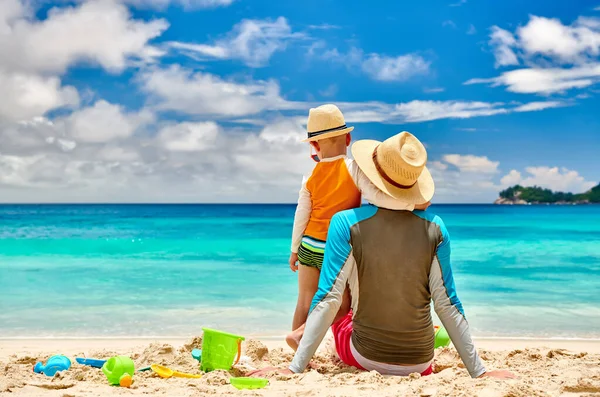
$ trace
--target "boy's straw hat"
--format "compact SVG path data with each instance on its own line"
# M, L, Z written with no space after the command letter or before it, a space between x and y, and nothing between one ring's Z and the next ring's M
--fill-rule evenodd
M367 177L375 186L388 195L410 204L421 204L430 201L434 194L435 187L431 174L426 167L427 153L422 143L413 135L407 132L402 132L381 142L373 140L361 140L354 143L351 150L357 164Z
M307 126L308 138L302 141L304 142L308 142L320 140L346 134L352 131L355 127L348 127L345 122L343 114L338 107L332 104L327 104L314 108L310 108Z

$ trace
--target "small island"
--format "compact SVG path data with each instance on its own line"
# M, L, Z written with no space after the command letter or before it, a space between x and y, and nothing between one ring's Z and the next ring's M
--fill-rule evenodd
M600 184L587 192L579 194L560 192L554 192L551 190L535 186L531 187L525 187L517 185L504 190L499 193L499 197L493 204L516 205L539 204L574 205L577 204L585 204L600 203Z

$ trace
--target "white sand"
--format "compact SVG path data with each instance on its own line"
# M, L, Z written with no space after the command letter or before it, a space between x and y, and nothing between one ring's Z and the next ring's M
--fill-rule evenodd
M75 364L74 357L106 358L118 354L130 355L138 368L155 363L167 365L174 369L198 373L198 364L190 355L191 348L200 347L200 338L195 338L192 342L179 339L154 341L141 339L15 340L0 340L0 396L46 396L53 397L125 395L192 396L210 395L279 396L414 396L423 397L446 396L517 397L546 396L563 396L600 397L600 341L535 340L531 339L492 339L476 340L480 353L489 369L509 369L518 375L519 379L507 381L484 379L473 380L468 375L453 348L439 349L436 355L436 374L427 377L413 376L405 378L382 376L376 373L360 372L340 364L336 364L322 351L313 361L317 369L299 375L270 377L270 384L264 389L252 391L238 391L229 384L230 374L223 371L212 372L199 379L160 379L150 372L136 373L133 387L129 389L109 386L101 370ZM291 351L278 341L269 340L262 342L252 341L245 344L245 359L230 373L241 376L251 369L272 365L287 366L292 356ZM71 369L52 378L32 373L32 365L37 361L44 361L53 354L67 354L74 363Z

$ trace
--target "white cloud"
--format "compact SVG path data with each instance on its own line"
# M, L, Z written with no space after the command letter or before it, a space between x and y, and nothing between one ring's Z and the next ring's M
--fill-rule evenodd
M48 13L48 17L43 20L31 20L23 8L18 17L12 15L8 20L4 17L9 29L0 29L0 51L3 55L0 61L0 68L8 71L62 73L72 64L80 62L89 62L97 64L110 71L116 72L124 69L130 60L142 60L149 61L162 53L147 42L160 35L169 25L163 20L144 21L131 19L128 9L123 5L110 1L90 1L71 7L53 8Z
M521 69L505 72L498 77L487 79L471 79L464 84L490 84L493 86L506 86L508 91L519 93L550 94L559 92L563 92L575 88L582 88L590 86L594 84L600 80L600 63L568 68L537 68Z
M442 156L441 160L428 162L428 166L436 183L436 193L433 201L437 203L490 203L496 198L500 187L494 181L498 172L499 162L490 160L487 156L467 155L449 154Z
M29 184L25 175L23 175L23 170L25 169L35 162L37 158L31 157L25 157L6 155L0 154L0 186L8 186L21 187L26 186Z
M193 152L206 150L213 147L220 132L220 128L215 122L210 121L206 122L184 122L177 124L165 126L158 134L159 139L167 150L179 152Z
M242 116L256 114L266 110L289 109L298 108L305 109L306 104L297 104L284 100L280 95L279 85L274 81L250 81L246 83L240 83L224 80L211 74L200 72L194 73L178 66L173 66L167 69L158 69L142 72L138 78L143 90L148 93L158 109L176 111L182 113L198 115L229 116Z
M353 47L346 53L342 53L336 49L328 50L323 49L324 43L318 42L309 48L308 54L319 57L325 60L345 66L351 71L359 69L373 80L389 82L394 81L399 82L408 80L413 77L419 75L426 75L430 69L430 62L426 60L421 56L417 54L408 54L397 56L391 56L374 53L366 54L359 48Z
M519 106L513 110L516 112L523 112L538 111L547 109L552 108L563 107L567 105L563 102L557 101L541 101L539 102L532 102Z
M445 91L445 88L441 87L435 87L431 88L424 88L423 91L425 93L440 93Z
M467 0L459 0L455 3L448 4L450 5L448 6L454 7L458 7L463 5L467 3Z
M324 97L332 97L336 95L338 91L338 86L335 84L331 84L324 89L319 91L319 94Z
M305 126L306 122L306 118L296 117L298 118L287 118L278 120L271 123L264 127L262 131L260 132L259 137L265 141L271 143L275 142L284 143L299 143L302 139L306 138L306 130Z
M301 119L282 119L266 125L260 130L226 129L213 122L191 122L169 123L162 126L155 137L145 134L146 138L132 137L106 143L79 142L74 150L63 151L45 142L44 135L66 136L65 123L51 123L41 120L29 123L28 128L51 128L31 135L41 143L34 153L18 153L23 149L14 145L0 154L0 183L3 193L1 201L62 201L145 202L149 201L186 202L291 202L295 200L302 176L311 167L306 144L300 143L298 138L304 133ZM7 130L0 127L0 144ZM68 147L73 145L60 137Z
M530 61L535 60L535 56L542 56L560 64L583 64L594 60L600 53L600 18L580 17L570 25L564 25L559 19L541 17L532 15L526 25L517 28L515 37L512 33L495 26L491 27L492 32L490 36L490 44L495 50L497 65L517 65L518 61L515 50L520 51L523 58Z
M355 123L362 122L403 123L421 122L442 119L464 119L510 113L517 111L523 112L532 111L561 106L567 106L563 102L555 101L525 103L527 104L512 104L472 101L431 101L414 100L409 102L396 104L389 104L378 102L348 103L338 103L344 113L346 121Z
M56 77L45 77L24 73L9 73L3 72L0 68L0 91L3 95L0 99L0 122L3 120L10 120L15 121L32 118L36 116L41 116L50 110L66 106L71 107L76 106L79 102L79 97L76 89L72 86L62 87L60 79Z
M494 53L496 61L496 66L518 65L519 63L516 53L512 49L516 44L517 42L513 34L494 25L491 29L492 33L490 35L490 44L494 49Z
M477 30L473 24L470 24L469 28L466 33L469 35L473 35L477 33Z
M214 58L223 60L224 59L228 59L230 56L229 50L224 47L207 45L205 44L198 44L179 42L169 42L168 46L176 50L180 50L181 52L186 53L191 57L197 59L202 60L202 58L198 58L196 54L200 54L206 57Z
M154 116L149 111L145 110L138 113L127 113L121 106L108 103L104 100L100 100L90 107L79 110L73 113L65 119L60 121L65 124L65 130L66 134L79 142L85 142L96 143L113 141L127 138L133 135L137 128L154 120Z
M170 4L174 4L182 6L185 9L200 9L207 8L226 7L232 4L235 0L122 0L126 3L139 8L145 8L164 9Z
M41 118L16 124L12 133L10 127L0 125L0 180L3 201L73 201L74 196L78 201L136 202L145 201L194 202L291 202L295 200L302 175L311 167L307 145L298 141L305 136L305 117L298 116L275 119L261 127L227 128L212 121L201 122L159 123L157 134L150 133L154 123L138 126L139 134L131 134L132 128L123 134L115 134L110 141L72 139L68 122L61 118L52 121ZM498 176L499 163L485 156L448 154L428 163L436 181L436 202L492 202L502 186L494 181ZM104 103L103 107L115 106L122 112L111 118L126 116L135 118L136 114L127 113L117 106ZM569 171L560 170L559 174L565 175L576 183L578 179ZM544 172L531 171L539 180ZM509 182L520 182L522 178L519 174ZM108 127L123 131L123 125ZM97 104L85 110L101 106Z
M501 178L501 182L500 180L501 185L505 186L507 187L516 185L521 183L522 179L522 173L516 170L511 170L508 174Z
M94 0L73 5L51 8L43 20L36 18L34 9L25 5L30 3L17 0L2 0L0 11L0 88L4 95L0 102L0 120L14 121L42 116L54 109L76 107L80 101L77 90L71 86L62 86L60 75L66 72L70 66L86 63L100 66L111 72L119 72L132 63L149 62L162 53L147 42L160 35L169 25L163 20L144 21L132 19L126 6L112 1L100 1Z
M405 121L412 122L426 121L447 118L458 118L460 119L481 116L489 116L497 114L508 113L508 109L501 107L503 103L474 102L452 101L425 101L415 100L410 102L400 104L396 106L396 112L405 117Z
M62 151L67 152L71 151L75 149L77 145L77 143L73 141L62 139L56 139L56 143L57 145Z
M442 22L442 26L445 27L450 27L454 29L458 28L457 27L456 23L454 21L450 20L446 20Z
M441 161L432 161L427 163L427 167L431 169L435 169L441 171L447 170L449 165Z
M0 8L0 34L7 34L15 20L22 18L25 15L29 15L30 13L26 6L22 2L18 0L3 0L2 5Z
M314 25L309 25L308 28L314 30L328 30L341 29L341 26L329 24L330 23L322 23L324 24Z
M245 20L234 26L233 30L223 38L218 40L213 44L199 44L176 42L169 43L170 47L192 56L198 57L221 59L238 59L244 62L248 67L264 67L275 52L284 50L290 40L299 39L306 37L301 33L293 33L285 17L280 17L275 20Z
M139 161L140 157L137 148L133 147L128 147L122 144L124 142L118 142L114 143L110 143L106 145L99 150L90 154L100 161L112 163L118 162L119 163L129 163Z
M531 16L529 22L524 26L517 29L517 34L519 38L519 45L528 56L543 55L562 63L585 63L600 54L600 19L579 17L572 25L564 25L559 19Z
M588 181L576 171L565 168L541 166L537 167L528 167L525 169L527 173L525 177L519 172L515 170L511 170L507 175L502 178L501 184L505 186L510 186L518 184L522 186L538 186L556 191L579 193L586 192L597 184L598 182Z
M195 73L177 66L173 66L167 69L155 69L142 72L138 78L143 90L150 95L150 102L155 109L164 111L169 110L184 114L218 117L238 117L258 115L267 112L288 111L296 114L300 111L304 114L314 103L289 101L281 97L278 83L271 81L249 81L243 82L227 81L208 73L200 72ZM558 101L538 102L516 106L499 103L472 101L429 101L415 100L409 102L394 104L378 102L343 102L337 104L343 109L346 119L350 122L418 122L449 118L468 118L509 113L516 111L530 111L560 106ZM243 119L238 121L247 124L248 119Z
M456 167L460 172L475 172L487 174L494 174L498 172L499 161L492 161L485 156L464 155L454 154L449 154L442 157L443 161Z
M0 152L4 154L33 155L48 151L57 151L58 147L55 136L55 126L51 121L43 117L39 116L27 121L14 122L8 121L0 122Z
M488 83L494 86L505 85L510 92L547 95L590 86L600 81L600 62L597 58L600 54L600 18L580 17L570 25L563 24L560 20L532 15L527 24L516 29L515 35L494 25L490 38L490 44L494 50L497 67L502 66L517 65L522 62L530 66L526 68L508 71L497 77L486 79L471 79L465 84Z
M362 70L374 80L383 81L405 81L416 75L428 73L430 64L420 56L412 54L392 57L376 54L369 54L362 60Z

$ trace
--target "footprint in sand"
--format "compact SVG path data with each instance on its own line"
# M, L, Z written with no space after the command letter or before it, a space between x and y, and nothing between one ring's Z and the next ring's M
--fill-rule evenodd
M31 386L33 386L45 389L52 390L61 390L70 388L75 386L75 383L47 383L43 384L31 384Z

